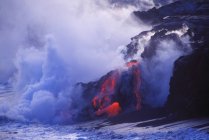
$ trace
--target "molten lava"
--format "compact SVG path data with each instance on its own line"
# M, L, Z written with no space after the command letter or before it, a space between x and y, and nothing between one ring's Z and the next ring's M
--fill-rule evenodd
M92 101L93 107L97 109L96 114L97 115L101 115L105 113L109 116L113 116L117 115L120 111L121 110L120 107L119 103L114 103L112 104L113 100L112 102L111 96L114 94L117 80L119 75L118 71L113 71L110 76L102 83L100 91L98 95L94 97Z
M135 60L133 60L127 63L126 64L127 67L132 70L133 78L133 82L134 84L133 89L136 99L136 109L138 112L141 108L141 98L139 90L140 92L140 86L141 82L140 77L140 71L138 67L139 66L139 62Z
M129 69L130 68L139 64L138 61L134 60L131 61L126 63L126 65Z
M140 92L140 86L141 82L140 77L140 72L138 68L136 67L137 68L133 68L134 80L134 85L135 83L134 88L134 93L136 97L136 109L138 112L141 108L141 98L139 90Z
M103 109L99 109L96 113L96 115L100 116L101 115L105 113L109 116L107 117L113 117L119 114L121 110L121 108L118 102L115 102L113 103L107 107Z
M105 114L110 117L112 117L118 115L121 111L122 110L121 107L120 103L121 103L125 104L117 99L119 98L117 98L113 100L113 96L119 95L121 94L117 94L117 89L123 87L117 87L119 84L121 79L121 75L122 75L118 70L111 72L102 83L100 87L99 93L93 98L92 103L93 106L96 111L95 114L99 116ZM141 84L140 75L139 65L138 61L134 60L133 60L125 64L125 66L129 69L126 71L130 72L131 77L132 75L132 79L131 81L127 81L133 83L133 88L131 85L132 90L130 90L130 94L133 94L133 97L135 97L135 104L134 102L137 111L139 111L141 108L141 98L139 90L140 90L140 82Z

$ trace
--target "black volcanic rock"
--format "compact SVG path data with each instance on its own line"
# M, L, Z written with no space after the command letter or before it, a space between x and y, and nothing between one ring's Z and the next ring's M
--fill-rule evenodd
M196 116L201 115L209 115L209 48L205 47L196 50L190 55L181 57L175 62L175 66L174 70L173 75L170 82L170 95L167 102L167 107L170 112L176 112L185 113L188 115Z
M136 11L134 14L146 23L148 22L152 24L153 28L149 31L145 31L132 38L131 41L122 52L124 55L124 59L128 61L134 59L138 52L142 50L141 57L142 59L152 61L152 58L155 56L160 43L164 41L171 41L175 42L175 48L184 52L183 56L177 59L174 64L173 75L170 80L170 84L169 95L164 109L168 111L168 113L175 114L185 114L190 116L199 115L209 115L209 42L209 1L203 0L195 1L197 0L182 0L162 7L158 9L154 8L145 12ZM119 82L116 87L115 94L111 97L113 101L118 101L123 109L128 109L136 102L132 93L133 91L133 79L134 77L130 71L122 73ZM83 90L82 95L85 100L86 104L85 108L81 111L80 116L89 116L89 118L96 117L92 115L95 111L95 109L92 105L92 99L99 93L102 83L115 71L111 71L97 81L88 83L79 83ZM149 106L143 100L148 93L145 91L149 91L150 85L142 81L142 102L145 112L151 110ZM189 54L188 46L191 46L192 50ZM186 37L189 38L188 42L183 42ZM180 35L175 31L183 33ZM171 45L167 45L167 47L172 47Z
M162 21L165 18L169 16L188 16L195 15L200 16L204 15L208 13L209 5L208 1L206 0L180 0L178 1L168 5L163 6L158 9L154 8L150 10L146 11L138 11L134 12L135 15L141 19L146 22L154 23L158 23Z
M96 115L96 112L111 105L111 104L115 102L119 103L120 107L122 110L121 112L127 111L131 111L136 110L136 108L138 101L136 95L137 93L140 97L139 88L137 88L137 87L139 83L137 83L136 78L140 78L134 74L138 73L139 67L138 62L133 60L134 61L131 61L129 65L125 66L124 67L124 71L123 69L119 70L115 70L108 73L96 81L87 83L78 83L76 87L80 87L82 91L81 95L84 100L85 105L83 105L83 107L80 111L77 117L79 119L76 119L81 121L81 120L97 118L97 116L105 116L105 112L104 115ZM95 96L102 100L96 100L96 105L94 105L94 100ZM110 102L106 101L108 97L109 101L110 98ZM138 105L141 105L141 101L140 104Z
M168 38L172 39L178 42L179 46L183 47L180 42L178 37L174 34L166 35L167 32L175 30L184 25L188 26L188 30L183 36L187 35L190 36L190 44L193 49L192 53L181 57L175 62L174 66L173 75L170 81L170 94L167 101L166 106L165 106L169 113L175 113L186 114L190 116L209 115L209 44L209 1L205 0L182 0L162 7L158 9L154 8L146 12L137 11L133 13L143 21L151 23L155 27L149 32L156 32L151 38L149 45L142 54L142 56L148 58L152 57L155 52L157 42L162 40ZM127 53L132 51L129 49L133 48L136 50L134 47L129 45ZM139 34L138 38L143 35ZM134 55L133 51L131 55Z

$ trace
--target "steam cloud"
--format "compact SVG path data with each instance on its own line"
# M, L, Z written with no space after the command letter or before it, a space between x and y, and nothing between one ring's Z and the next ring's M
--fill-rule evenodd
M125 63L120 54L122 46L129 43L129 39L143 30L148 30L149 27L138 23L130 16L135 7L130 6L122 7L113 7L104 1L90 0L83 1L81 0L72 1L64 0L60 1L56 0L46 1L38 0L34 1L22 0L17 2L16 0L2 0L0 3L0 28L1 32L0 37L0 83L7 81L15 86L15 92L13 100L7 99L0 103L0 115L4 115L10 118L25 121L38 121L50 123L53 122L64 122L72 120L74 115L78 113L82 106L73 106L74 102L82 102L79 89L74 89L73 86L78 82L86 82L98 79L99 77L116 68ZM174 60L183 53L171 46L169 50L165 47L166 42L162 42L151 64L145 61L141 61L143 75L146 79L150 79L149 84L153 86L159 81L156 75L163 75L163 86L151 88L146 100L149 103L155 100L156 105L162 105L168 94L168 81L171 75ZM160 91L156 96L151 96L155 93L155 89ZM148 8L141 5L141 10ZM170 44L175 46L175 42L170 41ZM144 48L143 43L138 43ZM148 65L153 66L151 70ZM143 48L138 55L143 52ZM150 40L145 38L144 40Z
M114 8L104 1L100 2L93 0L82 1L82 0L71 1L65 0L61 1L53 0L49 2L40 0L34 1L23 0L18 2L14 0L2 0L0 6L1 13L0 18L1 35L0 44L0 55L3 59L0 60L0 70L1 74L0 81L4 82L6 81L13 84L15 88L15 101L10 101L13 103L8 103L9 98L0 103L0 115L4 115L13 119L17 119L25 121L58 122L62 122L67 120L71 120L73 115L80 109L71 106L75 101L78 102L81 100L78 89L73 89L73 85L79 82L87 82L91 80L95 80L109 71L116 68L124 63L123 59L120 55L120 47L128 43L130 38L139 32L149 27L140 25L130 16L135 7L130 6L123 8Z
M144 102L149 105L153 107L158 107L163 106L166 102L167 98L169 94L169 87L170 79L172 75L173 71L174 63L179 57L188 54L190 51L190 47L186 48L186 50L185 50L178 48L178 44L175 41L171 40L163 40L165 41L161 41L158 45L158 48L155 55L150 60L144 59L142 62L142 75L143 79L145 82L146 89L144 91ZM188 44L188 39L189 38L185 39Z
M177 36L177 38L171 38L169 39L165 37L164 39L159 40L154 44L150 44L151 38L154 34L155 36L155 31L152 31L148 32L144 35L137 39L137 38L132 40L132 44L136 44L137 41L137 46L138 50L136 54L134 55L132 59L140 60L141 66L142 85L141 88L143 96L143 99L144 103L149 105L153 107L159 107L163 106L166 102L167 98L169 94L169 83L173 72L174 62L181 56L191 53L191 48L189 44L190 37L188 35L184 35L188 32L188 27L185 25L183 25L182 28L165 33L165 35L169 35L171 34ZM143 54L146 48L147 47L152 47L151 53L153 53L151 56L147 56L143 57Z

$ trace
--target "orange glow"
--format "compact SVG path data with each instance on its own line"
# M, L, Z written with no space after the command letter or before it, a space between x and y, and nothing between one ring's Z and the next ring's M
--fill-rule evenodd
M97 96L93 98L92 103L95 108L97 105L98 96L97 98Z
M98 116L105 114L109 117L112 117L118 115L121 111L120 103L117 101L113 101L112 99L112 95L115 94L116 90L116 85L117 87L121 75L120 75L119 71L116 70L109 74L106 78L101 84L99 93L92 99L92 104L95 110L95 114ZM129 62L124 66L128 67L128 70L133 78L131 82L133 82L133 89L131 94L134 94L135 100L136 109L138 112L141 108L141 96L139 91L141 82L140 75L139 62L135 60L133 60Z
M109 92L113 92L116 84L116 76L113 75L109 77L109 78L105 80L101 87L101 93L103 94L107 94Z
M118 102L114 102L114 103L106 108L106 111L109 117L112 117L118 115L121 110L120 106Z
M121 108L118 102L114 102L114 103L103 109L98 109L100 110L96 111L96 115L100 116L101 115L106 113L108 116L108 117L112 117L116 116L120 113L121 109Z
M131 61L126 63L126 66L129 68L133 68L131 67L135 66L139 64L138 61L134 60Z
M116 84L116 82L118 78L118 73L119 72L115 71L106 79L105 79L101 86L101 88L99 94L93 98L92 103L92 104L95 109L97 109L96 114L96 115L100 115L106 112L109 112L107 110L107 107L111 106L111 102L112 102L111 98L110 98L113 93L114 95ZM107 113L109 117L113 115L109 115L109 113Z
M137 67L133 69L134 79L134 85L135 83L134 88L134 93L136 97L136 109L138 112L141 108L141 99L139 91L141 82L140 79L140 72L138 68Z
M139 66L139 62L135 60L133 60L127 63L126 64L127 67L132 70L133 76L134 76L133 83L134 81L134 86L133 88L136 99L136 109L138 112L141 108L141 99L139 89L140 91L140 86L141 82L140 77L140 71L138 67Z

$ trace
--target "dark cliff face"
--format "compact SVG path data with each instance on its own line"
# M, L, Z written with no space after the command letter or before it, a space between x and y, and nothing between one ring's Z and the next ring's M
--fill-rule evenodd
M202 16L207 14L209 5L207 1L207 0L180 0L171 4L160 7L159 9L153 8L147 11L142 12L138 11L134 12L135 15L141 19L146 22L155 23L159 23L163 21L166 17L171 16L181 17L188 16Z
M137 110L137 104L140 109L150 109L150 101L152 105L155 101L158 107L164 107L169 113L176 114L185 114L190 116L197 115L202 115L209 114L209 44L208 46L209 40L209 2L205 1L186 0L182 0L162 7L158 9L154 8L145 12L135 11L136 16L146 23L152 24L153 28L149 31L145 31L136 36L131 39L131 43L127 45L122 52L126 61L134 60L142 60L142 66L134 61L132 66L127 70L118 73L117 70L113 70L101 78L97 81L88 83L82 83L78 84L82 89L82 94L85 104L79 115L85 118L95 118L95 116L111 115L112 108L111 107L117 103L117 109L112 112L114 115L121 111L132 111ZM157 57L161 56L165 57L169 56L168 59L163 59L159 61ZM162 89L162 84L168 84L166 89ZM165 101L158 103L157 98ZM158 53L165 50L169 50L162 54ZM140 71L135 71L142 69L139 67L147 67ZM155 72L159 69L162 69L162 72ZM167 69L166 67L170 67L171 70ZM170 72L170 75L165 75ZM135 95L141 95L138 97Z
M117 115L120 113L128 111L133 111L140 110L143 103L141 101L141 95L139 91L140 82L140 64L136 61L134 60L129 62L121 69L114 70L108 73L96 81L95 82L83 83L79 83L78 82L77 87L81 87L82 91L82 99L84 99L85 104L81 110L79 115L78 115L82 120L82 118L89 119L103 116L107 116L112 117Z
M190 54L183 56L176 60L174 64L173 75L170 80L169 95L165 106L169 113L182 113L191 116L205 115L209 115L209 44L209 27L208 29L209 21L209 2L204 0L197 1L193 0L182 0L169 5L164 6L158 9L154 8L146 12L135 12L135 15L145 22L149 22L154 26L152 31L159 31L155 35L158 39L151 38L151 42L160 41L160 39L169 38L173 39L179 43L178 47L182 48L181 44L178 39L174 34L170 36L166 36L165 33L169 31L176 30L180 26L185 25L189 28L185 35L187 35L190 37L190 41L189 45L192 47L192 51ZM154 52L155 54L156 43L152 43L142 54L143 57L151 57ZM135 50L128 47L129 52L132 52L129 50Z
M171 113L174 112L186 113L186 115L198 116L199 115L209 115L209 49L207 48L200 48L196 50L190 55L179 58L175 63L175 65L173 75L170 81L170 96L168 97L167 104L167 108Z

